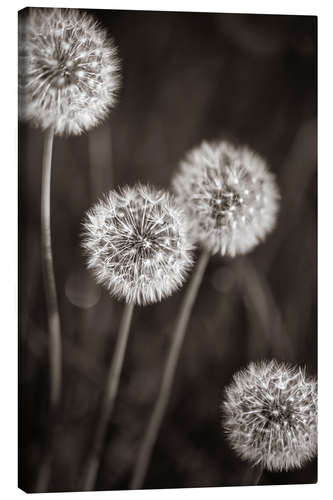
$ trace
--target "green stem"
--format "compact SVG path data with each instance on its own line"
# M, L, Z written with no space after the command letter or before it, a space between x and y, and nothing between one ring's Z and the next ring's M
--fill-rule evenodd
M88 491L93 490L95 485L102 454L105 438L109 422L113 411L114 405L116 399L121 371L123 364L126 347L134 308L134 303L128 303L125 308L120 327L116 345L108 375L100 417L98 423L92 447L88 458L83 481L83 490Z
M41 251L43 276L47 310L48 332L48 343L49 365L50 373L49 377L50 388L49 431L51 435L51 444L53 441L52 437L54 430L55 416L60 402L62 381L62 348L61 329L54 269L52 249L50 213L51 187L52 157L54 134L54 128L50 127L45 133L42 166L41 199ZM50 443L45 454L39 473L37 484L37 491L46 491L50 474L52 447Z
M192 310L210 255L208 251L203 250L186 291L176 324L171 344L163 375L160 391L151 416L139 453L132 478L130 488L133 489L140 489L143 484L155 442L168 404L178 362L188 323Z

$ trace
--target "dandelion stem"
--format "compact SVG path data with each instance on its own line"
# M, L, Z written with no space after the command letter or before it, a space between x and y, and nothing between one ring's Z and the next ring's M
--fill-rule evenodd
M263 475L264 470L263 466L257 466L255 469L253 481L253 485L259 485L262 477Z
M37 491L41 492L46 491L50 475L52 448L55 421L61 395L62 375L62 350L61 329L57 298L57 294L54 270L51 235L50 210L51 188L52 156L54 133L54 128L50 127L45 134L42 167L41 198L41 244L42 264L47 313L49 344L48 342L50 378L50 395L49 421L50 443L44 448L46 449L42 464L39 470L39 475L37 481Z
M162 379L161 387L141 446L130 485L130 489L140 489L143 484L155 442L168 404L177 366L189 319L204 273L210 257L210 252L203 250L186 291L176 324L168 357L166 363Z
M54 134L54 130L51 126L46 132L44 145L42 175L41 204L41 229L42 251L43 271L48 320L49 340L50 383L50 401L51 409L54 410L59 403L61 391L62 359L62 348L60 319L58 307L56 284L55 280L51 236L50 212L51 172L52 154Z
M259 485L262 477L263 476L264 468L262 464L251 465L248 463L246 468L244 469L244 473L240 484L246 486L252 486Z
M100 415L90 454L88 458L83 481L83 489L88 492L94 488L100 463L106 434L109 422L113 411L114 405L116 399L121 371L123 364L126 347L134 308L134 303L128 303L125 308L121 322L115 350L111 362L105 389L104 398Z

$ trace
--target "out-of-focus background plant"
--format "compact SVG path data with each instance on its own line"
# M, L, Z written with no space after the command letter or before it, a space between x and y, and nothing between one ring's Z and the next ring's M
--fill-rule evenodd
M82 215L101 194L119 185L145 181L166 188L184 153L204 139L225 139L244 143L266 158L277 179L281 195L281 207L276 230L249 255L231 260L210 259L188 329L169 406L154 451L144 487L154 488L237 485L250 483L245 462L240 462L228 446L221 429L219 404L224 386L230 382L232 374L251 360L270 357L306 366L309 373L315 374L317 366L317 239L317 124L317 25L314 17L107 11L92 11L116 41L122 63L122 85L117 106L103 125L86 135L64 139L56 136L53 160L52 225L55 266L64 344L64 383L61 418L57 437L51 491L75 490L97 419L100 400L123 306L95 283L86 268L80 245ZM48 403L47 321L42 286L40 243L40 193L42 134L25 124L19 124L19 407L20 487L31 490L41 458ZM97 482L97 489L127 489L143 432L156 395L183 289L159 304L135 309L135 327L129 343L119 390ZM297 471L280 473L264 472L262 484L314 482L316 478L316 461Z

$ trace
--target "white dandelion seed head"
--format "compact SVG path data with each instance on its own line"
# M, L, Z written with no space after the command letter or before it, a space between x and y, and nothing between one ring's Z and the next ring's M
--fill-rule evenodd
M83 245L88 258L88 266L93 272L98 282L106 287L112 295L141 305L157 302L170 295L183 284L188 270L192 263L191 247L187 235L186 220L182 211L167 192L139 184L132 187L125 187L118 191L111 191L88 211L84 225Z
M239 457L272 471L288 470L301 467L317 453L317 385L316 380L306 376L302 369L291 365L281 364L274 360L269 362L250 363L247 368L235 374L232 383L226 390L225 399L222 405L223 415L223 425L228 440Z
M107 35L92 16L74 9L54 9L31 8L28 16L21 18L19 25L19 117L23 120L31 121L34 125L44 130L52 126L59 135L80 134L99 124L114 105L120 81L119 72L119 61L116 48Z
M219 253L233 257L238 254L243 254L249 251L259 243L274 227L278 210L279 192L273 175L268 171L265 161L259 156L246 147L236 147L226 141L220 142L204 142L189 152L173 179L173 187L179 202L186 210L192 223L191 232L196 241L200 243L213 254Z

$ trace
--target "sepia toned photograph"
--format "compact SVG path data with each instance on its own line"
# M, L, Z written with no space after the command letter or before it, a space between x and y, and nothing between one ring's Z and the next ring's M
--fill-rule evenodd
M313 484L317 479L317 16L81 9L28 7L18 12L18 485L24 492L33 493Z

